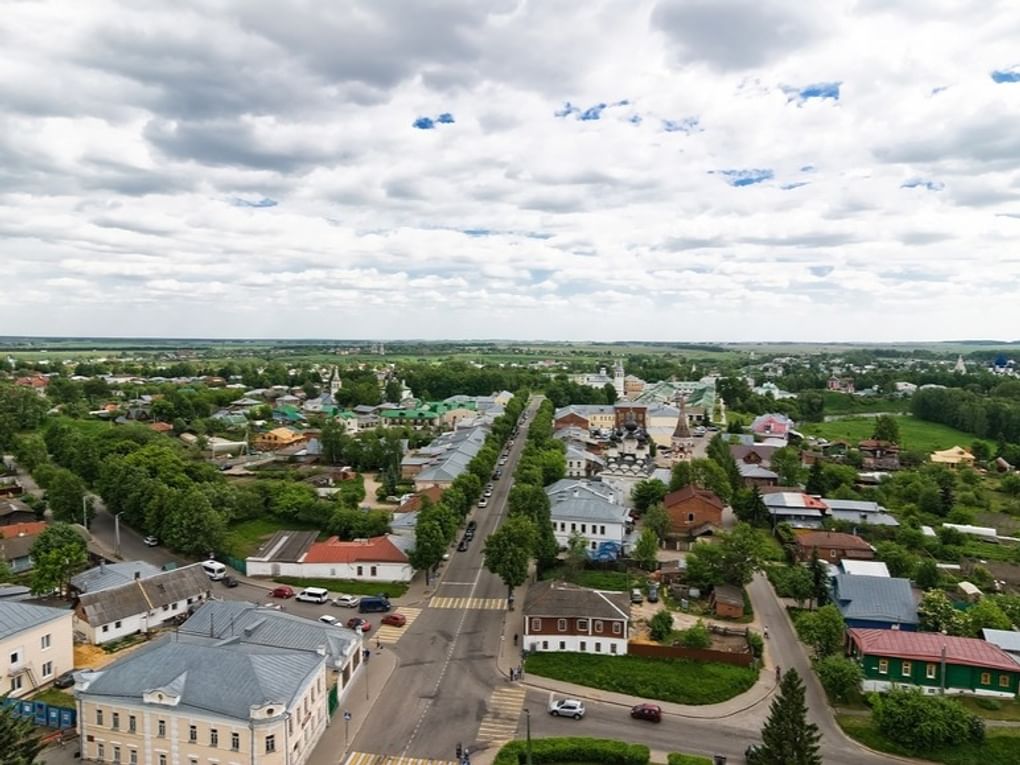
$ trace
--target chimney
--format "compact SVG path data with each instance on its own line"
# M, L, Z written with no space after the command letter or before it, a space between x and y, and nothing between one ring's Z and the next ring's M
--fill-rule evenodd
M141 577L141 572L137 569L134 573L134 579L138 581Z
M100 562L99 567L100 568L100 572L103 573L105 572L105 559L100 558Z

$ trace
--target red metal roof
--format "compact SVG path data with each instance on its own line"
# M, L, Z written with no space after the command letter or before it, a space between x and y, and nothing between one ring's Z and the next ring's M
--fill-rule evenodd
M947 663L1016 672L1020 672L1020 665L996 645L980 639L950 636L938 633L913 632L898 630L870 629L849 629L850 637L863 654L929 662L941 662L943 648Z
M795 537L795 541L798 546L810 548L825 548L851 550L872 551L871 546L861 538L851 534L825 531L798 531Z
M714 492L708 490L697 488L692 485L688 485L677 490L667 495L663 500L663 504L668 507L699 497L721 510L725 507L722 501Z
M326 541L312 544L303 559L302 563L333 563L382 562L407 563L407 556L385 536L364 540L342 541L335 535Z
M36 521L34 522L25 522L12 524L4 526L0 526L0 538L8 539L17 537L23 535L37 535L42 533L47 527L46 521Z

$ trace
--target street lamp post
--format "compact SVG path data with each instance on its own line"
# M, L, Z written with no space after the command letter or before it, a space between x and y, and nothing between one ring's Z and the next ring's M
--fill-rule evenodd
M115 522L115 553L116 557L120 558L121 554L120 522L121 512L115 514L114 518Z
M87 514L87 495L83 494L82 501L83 523L83 527L88 531Z
M530 709L526 708L524 710L526 717L526 765L533 765L532 760L532 748L530 728Z

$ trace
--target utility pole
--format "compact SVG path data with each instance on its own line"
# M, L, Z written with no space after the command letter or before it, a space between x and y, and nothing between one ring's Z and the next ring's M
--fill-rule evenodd
M530 727L530 709L526 708L524 710L526 717L526 765L533 765L532 758L532 747Z
M123 513L121 512L114 514L115 526L115 553L116 557L120 558L121 554L120 522L120 517Z
M87 495L83 493L82 501L83 523L83 527L88 531L87 512Z

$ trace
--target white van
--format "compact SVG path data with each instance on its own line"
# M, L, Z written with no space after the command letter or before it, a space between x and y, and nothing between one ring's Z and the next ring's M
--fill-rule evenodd
M297 601L311 602L321 604L326 602L329 598L329 593L327 589L316 587L307 587L300 592L297 596Z
M212 560L207 560L202 563L202 566L205 572L211 580L218 581L224 579L226 575L226 566L218 561Z

